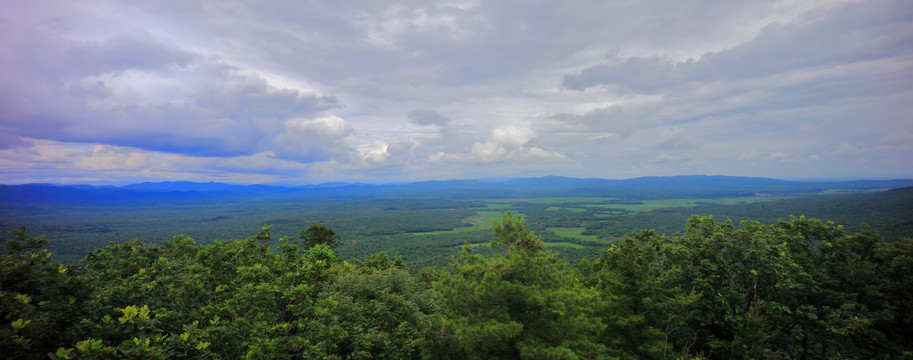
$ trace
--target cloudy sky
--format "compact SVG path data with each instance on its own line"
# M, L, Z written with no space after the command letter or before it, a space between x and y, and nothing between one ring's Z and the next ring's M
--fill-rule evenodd
M785 178L913 178L913 8L909 1L413 1L70 1L0 0L0 183L82 183L181 180L244 183L317 183L331 181L385 182L436 179L558 175L578 177L623 178L658 175L707 174Z

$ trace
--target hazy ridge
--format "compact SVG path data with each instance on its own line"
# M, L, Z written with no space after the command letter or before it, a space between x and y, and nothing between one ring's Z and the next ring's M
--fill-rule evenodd
M229 203L239 201L282 199L286 201L318 201L431 196L448 199L529 197L535 196L614 197L624 199L701 198L766 195L803 195L838 189L852 192L913 186L913 179L837 181L796 181L748 177L688 175L690 176L646 177L620 180L550 176L534 178L517 178L499 182L488 182L477 180L447 180L389 184L336 183L302 186L240 185L211 182L207 183L187 182L148 182L117 187L109 186L34 184L14 185L0 185L0 204L48 204L118 206L141 205Z

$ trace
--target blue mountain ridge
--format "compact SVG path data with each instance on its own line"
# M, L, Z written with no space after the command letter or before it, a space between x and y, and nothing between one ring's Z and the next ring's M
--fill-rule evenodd
M736 196L809 194L829 190L859 191L908 187L913 186L913 179L837 181L797 181L755 177L685 175L684 176L644 177L619 180L609 179L548 176L533 178L515 178L497 182L468 179L452 180L434 180L405 183L377 184L349 183L332 183L302 186L242 185L213 182L204 183L179 181L138 183L124 186L58 185L46 184L0 185L0 204L128 205L185 204L220 203L257 200L268 201L323 201L407 197L433 197L454 199L532 197L613 197L624 199L695 198Z

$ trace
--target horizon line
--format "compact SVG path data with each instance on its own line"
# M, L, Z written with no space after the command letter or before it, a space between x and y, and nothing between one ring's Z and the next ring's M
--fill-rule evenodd
M578 177L571 176L551 175L520 177L457 178L389 181L385 182L357 181L332 181L308 183L297 183L293 181L281 181L269 183L258 183L226 182L213 180L207 181L179 180L154 180L134 182L104 180L92 182L82 182L66 183L44 182L0 183L5 186L38 185L53 186L63 186L122 187L144 184L180 183L195 184L216 184L238 186L263 186L286 187L299 187L329 185L339 186L344 185L373 185L377 186L421 183L426 182L465 181L476 181L488 183L501 183L513 180L526 179L560 178L582 180L611 180L620 181L651 178L713 177L721 177L751 179L762 179L801 182L837 182L913 180L913 177L906 178L902 177L883 177L863 178L841 177L800 177L780 178L757 176L723 175L719 174L708 175L704 174L681 174L679 175L649 175L627 178Z

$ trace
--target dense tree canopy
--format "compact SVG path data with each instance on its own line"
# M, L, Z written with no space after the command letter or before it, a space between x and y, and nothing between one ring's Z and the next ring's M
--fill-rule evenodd
M321 223L313 223L306 229L301 232L299 236L304 242L304 246L307 248L313 247L321 244L326 245L333 249L339 246L341 237L331 228Z
M758 359L897 358L913 356L913 282L913 240L888 243L870 228L849 236L833 223L801 217L766 225L748 221L736 224L707 217L691 217L680 234L668 238L650 230L629 234L594 260L570 265L557 254L541 248L541 238L526 229L524 218L508 214L493 225L496 246L505 250L492 256L480 255L466 244L447 266L412 270L400 258L378 253L366 259L339 259L331 246L340 240L333 230L317 223L302 233L303 243L271 238L269 225L250 238L202 245L183 235L158 245L135 240L107 246L89 253L80 265L65 266L50 262L45 238L29 236L24 227L15 231L0 259L0 352L11 359L52 358L165 358L482 359L593 359L754 358Z

